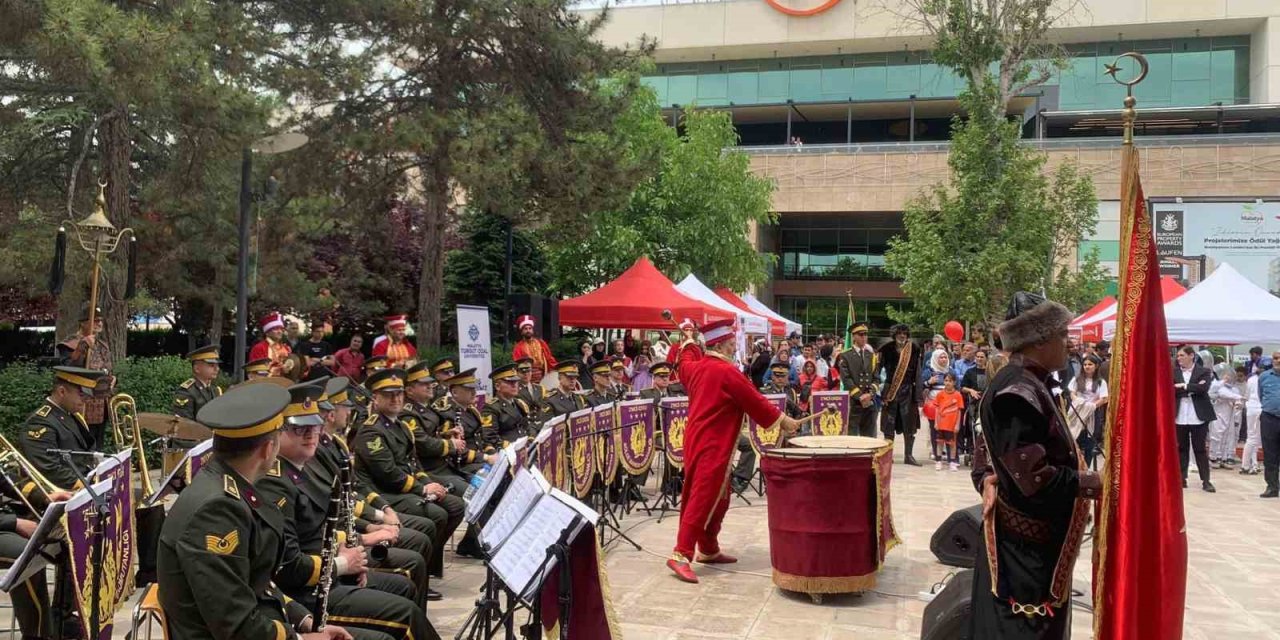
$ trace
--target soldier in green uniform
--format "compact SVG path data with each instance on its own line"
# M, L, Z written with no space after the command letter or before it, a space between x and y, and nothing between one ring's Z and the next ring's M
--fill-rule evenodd
M516 363L511 363L497 368L489 375L494 384L495 397L486 403L481 412L481 424L484 443L494 448L503 448L523 436L530 435L530 418L533 409L519 395L519 376Z
M475 369L468 369L442 381L440 386L447 390L447 394L436 399L430 407L437 425L437 433L455 435L461 438L466 448L457 450L451 461L452 473L469 481L471 475L482 467L485 457L493 453L494 449L484 443L481 425L482 417L476 406L478 380L475 376ZM429 421L433 418L429 415L425 415Z
M788 385L789 365L785 363L775 362L770 367L770 377L767 383L760 388L760 392L765 395L780 394L786 394L786 408L785 413L790 417L798 419L803 417L804 413L799 404L799 396L795 389Z
M255 385L236 389L209 403L197 414L198 420L213 430L213 455L174 503L161 533L159 560L159 600L164 611L171 640L291 640L300 637L291 617L287 616L282 599L271 591L270 582L280 561L285 526L283 514L274 504L260 500L253 485L274 463L278 450L278 432L290 394L274 385ZM302 640L332 640L352 637L343 628L330 624L322 632L301 634Z
M40 492L34 490L33 485L20 489L21 479L0 476L0 492L11 501L0 503L0 567L7 568L21 555L31 536L35 533L38 522L29 517L39 518L41 513L31 513L23 502L29 502L32 508L42 510L48 505ZM22 639L51 638L56 636L53 625L54 617L51 613L49 596L45 571L38 571L26 581L15 586L9 593L13 608L13 616L17 621ZM55 500L66 500L72 496L67 492L57 492L49 497ZM15 508L22 512L22 517L15 512Z
M542 409L543 420L570 413L586 407L587 403L582 394L577 393L579 374L578 361L566 361L557 365L555 369L558 375L558 383L557 388L550 391L546 396Z
M585 394L584 398L588 406L593 407L614 402L618 397L616 391L612 386L611 373L611 362L607 360L601 360L590 366L590 370L592 377L593 386L592 390Z
M515 361L519 377L518 392L518 397L524 401L532 410L532 415L541 415L542 407L546 397L546 392L543 386L532 381L533 367L533 358L526 357Z
M858 435L866 437L876 437L876 421L877 409L874 402L878 389L878 381L873 375L876 368L876 352L867 343L868 327L864 324L857 324L849 327L849 331L853 344L851 348L840 353L836 359L836 364L843 388L850 393L850 413L849 417L850 435Z
M191 362L192 377L180 384L175 392L172 410L175 415L194 420L200 408L213 399L222 395L223 389L214 383L219 371L220 359L217 345L206 345L187 354L186 359Z
M469 451L462 435L453 433L441 434L441 421L430 405L434 395L428 363L420 362L406 370L405 396L406 404L400 418L407 428L413 432L418 458L423 470L434 479L445 486L451 494L461 496L465 491L469 479L456 473L449 463L460 453L471 458L468 462L475 462L474 452Z
M446 379L454 377L457 372L457 367L455 361L452 357L443 357L431 363L430 369L432 376L442 384L435 390L433 400L444 396L448 391L444 383Z
M398 513L372 488L353 475L352 482L356 498L353 508L355 516L355 530L361 534L375 534L380 531L390 531L394 537L384 559L371 558L368 565L376 570L410 575L416 558L425 560L433 557L434 541L436 534L435 523L427 518ZM345 429L353 407L352 392L356 388L347 377L337 377L316 381L312 384L325 384L325 392L317 403L326 427L320 436L316 454L305 466L310 477L321 487L331 486L339 477L343 461L351 463L350 451L344 438L339 434ZM443 597L418 578L413 578L416 584L421 583L425 591L427 600L438 600ZM428 572L435 578L443 575Z
M270 376L270 368L272 363L270 358L261 358L245 363L243 370L245 374L246 379L263 378Z
M344 487L331 483L324 487L309 476L305 465L315 456L324 422L318 407L325 388L318 384L303 383L290 388L291 400L284 412L285 423L281 430L279 458L262 478L254 483L261 499L278 507L284 515L284 552L274 580L285 594L317 613L316 588L321 579L326 544L326 519L334 496L345 502ZM421 608L414 604L426 584L425 561L418 556L412 569L418 583L402 575L368 571L368 548L391 540L395 534L389 531L378 531L356 541L347 539L340 529L334 532L338 538L333 568L334 581L329 590L326 610L330 619L349 628L362 627L385 633L401 640L435 636ZM366 586L356 586L361 576Z
M398 420L404 405L403 383L406 373L399 369L385 369L375 372L367 381L367 386L373 397L371 414L357 429L351 444L357 476L376 490L397 512L430 518L435 524L437 533L434 543L433 557L429 561L432 573L442 572L444 545L462 521L465 505L460 497L449 495L447 488L430 477L420 466L413 436Z

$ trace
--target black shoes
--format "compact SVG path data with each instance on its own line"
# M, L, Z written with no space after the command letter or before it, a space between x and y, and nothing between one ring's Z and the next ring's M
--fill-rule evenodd
M1267 489L1264 493L1260 494L1259 498L1276 498L1280 497L1280 489L1272 487Z
M428 601L438 601L443 599L443 594L433 589L427 588L425 599Z
M1211 493L1216 493L1216 489L1211 482L1205 481L1202 485L1202 489L1206 492Z

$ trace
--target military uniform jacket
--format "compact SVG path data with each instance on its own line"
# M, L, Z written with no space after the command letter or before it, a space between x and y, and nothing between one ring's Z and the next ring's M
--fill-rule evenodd
M223 389L215 384L204 385L194 378L190 378L179 385L174 396L172 410L175 415L195 421L199 409L214 398L222 395Z
M305 466L308 477L322 487L332 486L335 479L339 478L340 462L341 457L346 457L351 464L351 454L345 441L340 437L325 433L321 435L316 454ZM353 468L352 489L356 494L355 510L357 530L363 531L368 522L359 518L367 508L380 511L391 505L366 482L362 481Z
M518 397L508 400L496 396L493 400L489 401L481 411L481 424L484 444L489 447L498 448L504 447L522 436L528 435L530 429L529 418L532 414L532 409L525 401Z
M803 417L804 413L800 406L798 393L792 388L788 386L778 387L771 383L759 388L760 392L767 395L778 394L785 394L786 398L786 414L790 417L798 419Z
M876 394L878 381L875 377L876 354L868 349L855 349L842 351L837 357L836 364L843 387L854 397L851 406L860 409L856 396L860 396L864 393Z
M449 431L459 431L467 445L467 452L455 452L458 464L464 465L473 463L482 458L482 452L487 453L492 452L492 448L487 448L483 440L481 412L473 406L464 407L453 399L451 395L445 395L433 401L427 412L421 413L425 421L434 424L434 431L437 435Z
M326 519L333 487L322 485L287 459L279 458L266 475L255 484L260 499L276 506L282 512L284 520L283 543L283 555L275 575L275 583L290 597L312 608L314 587L318 584L323 566L321 557Z
M413 434L400 422L375 413L358 426L351 446L356 477L376 490L387 494L421 494L421 485L429 479L419 466Z
M617 393L613 388L609 388L602 392L596 389L593 389L585 394L584 398L588 406L594 407L615 402L621 398L621 394Z
M20 430L18 446L22 449L22 453L36 468L43 475L58 488L73 490L82 486L75 471L68 467L61 456L50 451L56 449L83 451L96 451L97 445L82 416L67 412L48 399L28 418ZM82 474L89 472L94 466L91 458L83 456L74 456L71 463L77 467Z
M566 394L557 388L550 391L547 395L542 408L542 413L544 420L576 411L588 406L585 398L580 394L571 392Z
M251 484L215 456L201 470L170 509L161 533L158 552L159 598L165 611L171 639L182 640L286 640L298 637L288 623L280 598L268 589L284 547L284 517L276 506L259 498Z
M438 437L439 424L434 413L429 407L409 402L399 417L399 421L412 433L420 467L429 474L448 472L450 458L459 453L453 449L452 440Z
M526 385L522 383L517 396L525 402L532 410L532 415L536 415L540 414L542 405L545 403L548 393L540 384L532 383Z

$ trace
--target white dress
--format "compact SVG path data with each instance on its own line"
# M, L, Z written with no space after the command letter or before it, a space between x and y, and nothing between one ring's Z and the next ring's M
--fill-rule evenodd
M1095 414L1098 407L1098 401L1108 396L1108 389L1106 381L1099 378L1085 380L1082 390L1077 390L1072 383L1071 410L1068 419L1072 437L1077 438L1084 429L1093 434L1095 430Z

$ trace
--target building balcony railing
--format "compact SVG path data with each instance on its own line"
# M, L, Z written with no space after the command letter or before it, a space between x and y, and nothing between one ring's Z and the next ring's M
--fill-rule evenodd
M856 281L898 281L889 274L882 265L863 265L842 263L834 265L812 265L804 266L779 264L775 267L773 277L777 279L794 280L833 280Z
M950 151L950 142L854 143L757 146L739 146L731 149L750 155L905 153L933 153ZM1223 134L1164 136L1135 136L1135 144L1145 147L1178 147L1216 145L1232 146L1269 145L1280 143L1280 133L1237 134ZM1042 150L1087 148L1118 148L1117 137L1105 137L1093 138L1077 137L1079 138L1023 139L1023 143Z

